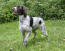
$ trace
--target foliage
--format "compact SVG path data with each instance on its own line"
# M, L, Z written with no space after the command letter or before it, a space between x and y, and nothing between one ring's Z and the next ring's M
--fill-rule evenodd
M40 16L40 13L43 13L43 19L65 19L65 5L64 0L60 1L62 0L0 0L0 23L4 22L8 22L16 20L18 20L18 17L13 15L12 14L12 9L11 11L12 7L19 5L23 5L26 6L28 10L28 14L31 16Z
M46 0L48 1L43 0L43 3L42 0L40 1L36 0L36 1L31 0L33 1L29 0L27 1L27 5L26 5L29 9L30 10L29 13L30 15L35 16L39 16L40 13L43 13L44 16L42 17L45 19L65 19L65 17L63 18L62 18L65 12L64 11L61 7L60 2L61 4L61 0L57 1L59 0Z
M12 7L16 6L17 5L23 4L23 2L21 3L16 2L16 0L15 1L11 0L5 2L5 0L4 0L0 2L0 23L4 22L2 23L7 22L8 22L16 20L18 20L18 17L13 15L12 12Z

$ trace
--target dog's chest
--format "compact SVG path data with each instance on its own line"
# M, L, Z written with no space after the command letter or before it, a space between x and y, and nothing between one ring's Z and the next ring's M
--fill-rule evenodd
M20 23L22 23L24 25L29 25L30 20L29 17L25 17L27 18L20 16L19 19Z

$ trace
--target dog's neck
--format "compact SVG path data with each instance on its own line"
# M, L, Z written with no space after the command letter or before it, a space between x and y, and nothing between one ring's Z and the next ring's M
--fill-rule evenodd
M26 18L24 15L19 15L19 17Z
M23 21L26 17L23 16L25 15L19 15L19 20L22 24Z

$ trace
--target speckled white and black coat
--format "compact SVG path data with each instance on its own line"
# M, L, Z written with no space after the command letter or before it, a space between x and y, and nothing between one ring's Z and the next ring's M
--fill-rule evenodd
M43 19L39 17L31 17L27 15L25 18L23 15L20 15L19 18L19 29L20 31L24 30L28 32L38 28L42 28L42 26L45 26ZM45 29L44 30L45 32Z
M46 35L47 39L48 37L48 36L45 26L45 24L42 18L42 14L40 14L40 17L31 17L26 14L26 10L24 6L17 6L13 8L12 7L13 13L14 15L18 15L19 17L19 29L21 32L23 37L23 41L24 43L22 44L27 45L27 42L31 33L33 32L34 34L34 39L36 36L36 31L39 27L40 29L42 33L42 34ZM27 32L27 35L25 37L25 32Z

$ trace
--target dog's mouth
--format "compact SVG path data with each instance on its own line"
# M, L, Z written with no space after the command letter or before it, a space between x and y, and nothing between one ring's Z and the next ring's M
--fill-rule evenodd
M16 16L18 16L18 13L16 12L14 8L12 8L12 14Z
M16 13L12 13L13 15L18 16L18 14Z
M18 13L14 10L12 10L13 13L12 14L16 16L18 16Z

